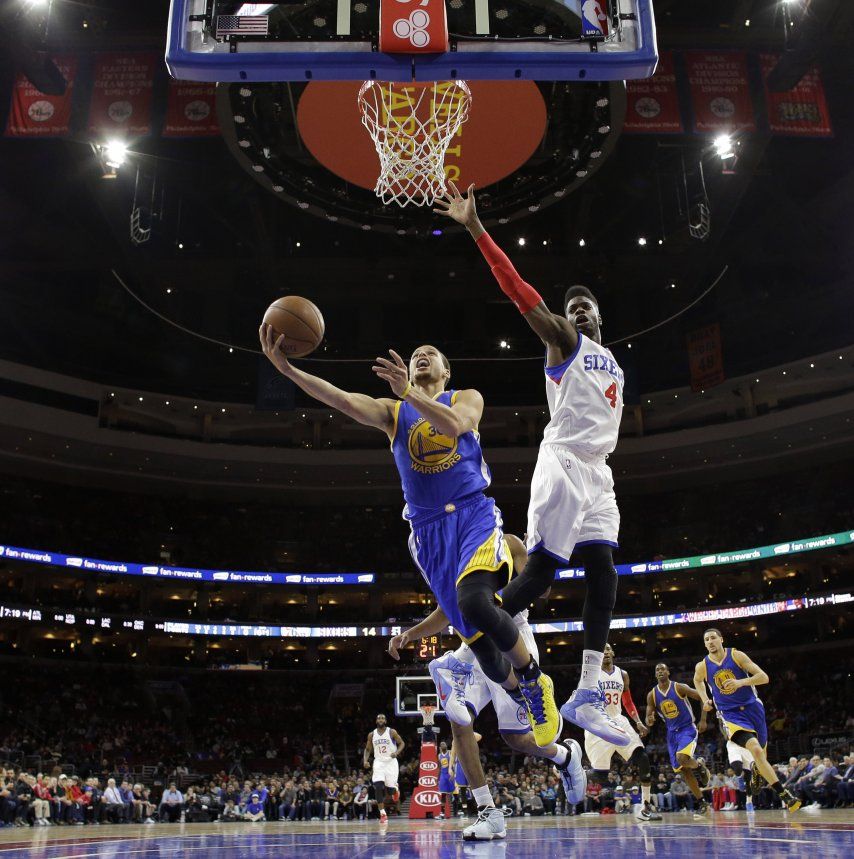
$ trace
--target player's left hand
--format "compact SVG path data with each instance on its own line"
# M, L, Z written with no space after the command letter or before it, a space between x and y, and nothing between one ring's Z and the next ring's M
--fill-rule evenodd
M400 657L400 651L408 644L410 639L408 630L407 630L390 639L388 646L389 655L394 659L399 661Z
M385 358L377 357L376 362L372 369L378 377L388 382L395 396L400 397L409 383L409 374L407 366L399 354L390 349L389 353L392 357L391 361Z
M722 691L726 694L731 694L733 693L743 686L743 682L734 678L728 678L722 682Z
M636 727L639 735L642 738L646 737L649 733L649 728L645 725L639 719L636 723Z

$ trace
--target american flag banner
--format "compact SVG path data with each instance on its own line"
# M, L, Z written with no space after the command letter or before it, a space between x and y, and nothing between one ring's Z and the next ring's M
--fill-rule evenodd
M231 35L267 35L269 31L269 22L267 16L218 15L216 19L216 37Z

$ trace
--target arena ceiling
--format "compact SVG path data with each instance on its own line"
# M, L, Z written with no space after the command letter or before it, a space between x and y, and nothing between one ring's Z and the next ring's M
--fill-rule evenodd
M323 310L328 325L324 359L368 359L387 346L405 349L433 340L454 358L536 357L540 347L498 291L474 248L465 236L401 236L362 231L319 219L282 202L247 175L221 139L195 141L148 138L135 142L131 162L114 181L106 181L85 137L60 140L0 140L0 294L5 324L0 357L109 383L233 401L253 401L258 370L255 356L205 342L168 325L123 289L112 270L152 309L186 328L235 346L254 348L258 321L268 302L284 293L309 294ZM706 138L693 135L621 136L599 171L564 200L493 230L526 277L557 307L568 284L585 281L601 296L606 340L623 338L682 311L728 266L718 286L679 319L623 347L619 360L631 365L639 391L681 386L687 379L685 332L713 321L722 325L726 371L731 376L850 344L850 287L854 266L851 220L854 63L849 49L854 8L837 0L813 0L827 26L816 48L834 124L833 138L807 141L756 134L744 140L734 173L725 176ZM753 51L783 48L778 0L661 0L656 4L662 49L731 48ZM52 31L53 44L72 50L161 47L168 3L103 1L86 5L54 3L62 13ZM491 398L506 404L541 401L541 377L536 362L465 362L455 378L490 389ZM703 242L692 239L674 201L686 165L689 173L702 161L712 214L711 236ZM127 228L139 166L143 179L155 175L165 214L148 244L133 246ZM326 368L342 384L373 391L367 365L345 363ZM19 54L4 49L0 63L0 89L8 94Z

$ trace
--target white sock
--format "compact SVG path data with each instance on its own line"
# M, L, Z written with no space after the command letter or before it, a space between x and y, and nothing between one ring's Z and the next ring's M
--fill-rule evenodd
M481 787L472 789L472 795L477 804L478 808L488 807L486 808L494 807L494 803L488 787L489 786L485 785Z
M598 684L604 653L585 649L583 653L581 677L578 688L583 689L598 690Z
M651 785L647 784L641 784L642 800L644 804L650 803L651 793Z
M544 755L546 758L554 762L559 767L564 765L569 755L567 748L562 744L555 744L556 752L553 756Z

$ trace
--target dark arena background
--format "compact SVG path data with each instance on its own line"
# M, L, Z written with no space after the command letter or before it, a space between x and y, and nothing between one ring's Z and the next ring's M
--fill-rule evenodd
M241 51L250 25L316 54L304 73L176 81L164 61L171 5L165 0L4 0L0 5L0 569L0 857L415 857L854 856L854 324L854 5L846 0L655 0L659 66L652 79L614 80L595 70L543 81L524 66L471 82L471 118L445 156L445 174L464 190L474 180L482 225L558 316L568 287L585 284L598 300L602 341L624 374L618 444L608 458L620 511L616 601L608 641L632 695L607 700L641 732L647 754L593 766L585 731L565 718L561 738L577 740L588 785L571 801L560 772L530 741L525 704L509 741L488 704L474 721L486 787L441 787L442 747L453 738L428 666L460 643L451 628L421 637L402 635L433 612L437 601L410 554L400 481L385 435L310 396L262 355L257 332L268 305L285 296L308 298L324 316L323 341L295 366L348 391L396 402L398 393L372 371L376 357L433 345L449 359L453 390L477 389L486 403L477 428L506 533L525 537L534 468L549 415L541 342L506 296L462 225L424 206L385 204L372 193L380 165L356 107L361 65L336 78L339 48L358 36L375 56L378 2L239 3L189 0L190 28L220 27L218 62ZM710 627L765 672L766 755L778 782L757 776L709 711L693 753L710 771L696 797L669 752L663 716L653 714L659 663L692 692ZM527 41L579 44L580 2L448 0L452 52ZM533 603L528 616L559 708L580 682L584 644L585 559L577 554L559 564L549 594ZM421 475L452 469L459 440L429 425L394 450ZM396 786L371 771L379 713L404 743ZM635 23L627 8L653 15L647 0L601 0L612 25ZM463 838L494 806L505 816L506 838Z

